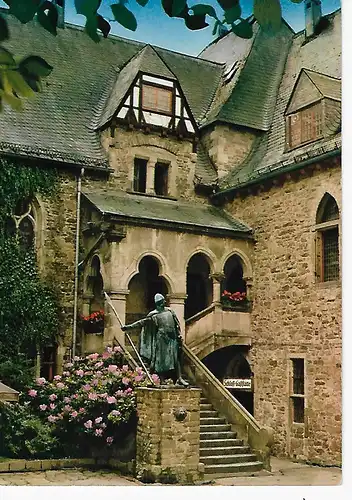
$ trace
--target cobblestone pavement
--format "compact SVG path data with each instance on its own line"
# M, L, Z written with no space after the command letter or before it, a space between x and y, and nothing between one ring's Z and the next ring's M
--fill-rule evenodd
M295 463L285 459L278 459L274 457L271 460L272 472L262 471L251 476L242 476L219 478L207 483L212 486L272 486L276 485L287 486L316 486L339 485L342 479L341 469L335 467L327 468ZM101 470L95 471L84 469L68 469L59 471L50 470L41 472L5 473L0 473L0 486L106 486L137 486L143 484L131 477L123 476L109 470Z

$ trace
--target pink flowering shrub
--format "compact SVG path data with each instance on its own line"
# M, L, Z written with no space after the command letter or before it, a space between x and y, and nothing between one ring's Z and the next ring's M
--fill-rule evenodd
M148 380L145 373L141 368L131 369L124 360L119 347L109 348L101 355L96 353L88 355L84 358L75 357L72 363L67 363L61 376L56 376L51 383L39 378L34 387L28 390L27 394L22 395L25 402L37 416L53 427L53 433L63 445L65 453L71 455L75 452L86 457L92 447L107 447L117 443L128 427L136 423L136 412L135 387L148 385ZM152 376L154 380L158 381L157 376Z

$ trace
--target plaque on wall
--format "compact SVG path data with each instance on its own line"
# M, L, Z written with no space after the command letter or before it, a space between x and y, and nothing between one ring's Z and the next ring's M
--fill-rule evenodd
M224 378L223 380L223 384L226 388L230 389L243 390L251 390L252 388L252 379L242 379L228 378Z

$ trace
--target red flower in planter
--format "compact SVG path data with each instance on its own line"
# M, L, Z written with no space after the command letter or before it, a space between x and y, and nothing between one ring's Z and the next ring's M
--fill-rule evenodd
M230 305L235 303L236 302L242 302L247 300L246 292L241 292L237 291L232 293L226 290L222 293L222 298L224 303L226 304L226 303Z

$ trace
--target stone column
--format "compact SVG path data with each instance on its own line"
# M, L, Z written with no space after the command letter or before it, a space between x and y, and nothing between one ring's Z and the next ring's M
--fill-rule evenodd
M155 164L155 162L150 160L149 160L147 164L147 169L146 188L146 193L155 194L154 187Z
M184 341L185 339L185 328L184 309L185 301L187 297L188 296L183 293L175 293L167 295L169 306L169 307L174 310L180 322L181 328L181 334Z
M173 386L164 386L152 388L141 387L136 389L138 421L136 443L136 474L141 481L148 482L175 483L186 483L191 484L202 478L204 471L204 465L199 463L200 418L199 414L200 404L200 389L196 388L186 389Z
M225 278L225 274L220 272L218 273L214 273L210 275L213 281L213 303L218 304L222 303L221 302L221 284L224 278Z
M120 326L121 326L113 311L106 301L105 304L105 314L107 319L104 330L104 346L112 345L115 336L121 345L125 346L125 335ZM129 289L118 290L109 292L108 294L115 309L119 317L123 324L125 324L126 316L126 298L129 293Z
M252 301L252 293L253 279L252 277L248 277L244 276L243 279L245 280L246 284L246 289L247 299L250 301Z

